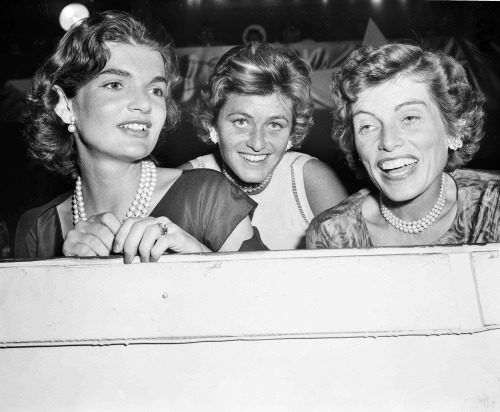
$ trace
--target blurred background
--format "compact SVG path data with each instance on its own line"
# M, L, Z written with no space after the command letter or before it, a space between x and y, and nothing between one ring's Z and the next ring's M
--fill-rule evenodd
M492 1L364 0L80 0L90 13L114 9L128 11L150 24L153 29L171 37L175 44L180 61L181 77L175 88L175 95L183 111L183 120L179 129L159 142L155 153L162 166L174 167L202 154L208 153L210 149L198 141L190 124L189 113L210 70L220 56L232 46L253 39L288 45L296 50L313 67L313 91L315 102L315 125L301 150L326 162L336 169L352 192L361 187L344 164L342 156L330 140L331 121L329 111L328 85L332 71L357 45L392 40L409 41L432 48L442 49L454 57L465 67L472 82L485 96L487 116L486 134L479 152L469 167L484 169L500 169L500 2ZM43 204L64 191L73 188L71 183L49 173L28 159L20 130L24 96L30 85L30 79L39 65L52 51L58 41L65 32L59 22L60 12L73 1L55 0L3 0L0 11L0 182L2 189L0 208L0 258L9 256L18 218L25 210Z

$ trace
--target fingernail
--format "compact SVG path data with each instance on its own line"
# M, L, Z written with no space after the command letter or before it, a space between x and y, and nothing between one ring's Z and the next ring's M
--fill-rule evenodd
M120 244L118 243L116 243L113 248L113 251L116 253L120 253L122 248Z
M124 262L125 264L129 264L131 263L133 258L130 254L126 253L124 255Z

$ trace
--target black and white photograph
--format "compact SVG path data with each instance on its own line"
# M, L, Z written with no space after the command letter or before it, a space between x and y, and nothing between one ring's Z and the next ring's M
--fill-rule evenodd
M500 411L500 35L500 1L402 0L8 0L0 5L0 183L0 411Z

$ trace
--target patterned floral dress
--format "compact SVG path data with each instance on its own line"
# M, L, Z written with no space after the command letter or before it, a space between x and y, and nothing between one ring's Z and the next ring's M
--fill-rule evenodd
M452 224L446 233L432 243L433 245L487 243L500 242L500 171L485 171L460 169L448 174L454 179L458 189L458 203L456 216ZM314 218L307 231L307 248L312 249L341 248L361 248L372 247L373 245L366 223L362 215L362 205L365 198L370 194L370 190L365 188L344 200L336 206L325 211Z

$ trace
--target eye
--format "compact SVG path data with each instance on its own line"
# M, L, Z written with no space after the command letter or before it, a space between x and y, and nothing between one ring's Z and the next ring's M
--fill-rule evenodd
M151 90L151 92L152 94L159 97L163 97L165 95L165 91L161 88L160 87L156 87Z
M408 124L412 124L416 123L420 120L420 116L410 115L405 117L404 116L403 123Z
M283 129L284 126L281 124L277 122L272 122L269 124L269 128L273 131L278 131L282 129Z
M239 119L235 119L233 122L234 125L239 128L243 128L243 127L247 126L248 122L245 118L237 118Z
M121 83L119 82L113 81L115 82L110 82L104 85L105 88L107 89L114 90L118 90L122 88L123 87Z
M375 130L376 128L374 125L370 124L363 124L358 127L357 133L360 134L366 134L371 132Z

